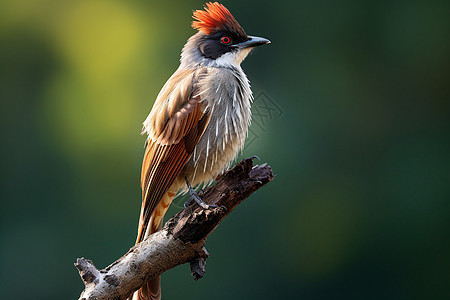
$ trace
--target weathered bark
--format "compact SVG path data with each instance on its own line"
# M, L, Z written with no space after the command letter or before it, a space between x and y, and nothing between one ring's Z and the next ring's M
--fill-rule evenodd
M79 299L126 299L149 279L153 278L174 267L189 262L191 266L191 273L196 280L202 277L205 272L206 259L209 255L204 247L204 243L207 237L230 212L240 203L258 189L273 179L272 169L266 164L253 166L253 159L249 158L242 161L222 176L215 185L207 189L202 196L203 200L209 204L216 204L217 208L204 210L194 203L178 213L166 223L162 230L148 237L144 241L133 247L122 257L104 269L98 270L89 259L80 258L75 264L85 285L85 288Z

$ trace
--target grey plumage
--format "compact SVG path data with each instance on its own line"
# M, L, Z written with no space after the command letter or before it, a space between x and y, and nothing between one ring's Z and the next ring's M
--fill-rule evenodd
M199 32L189 39L182 51L179 68L175 73L186 71L197 75L194 84L198 92L194 96L200 97L204 113L210 115L210 120L191 157L187 162L174 183L173 190L185 190L185 176L194 185L209 183L225 170L243 147L251 120L251 111L252 93L249 82L240 65L251 49L246 49L234 52L219 61L203 57L196 45L199 36L204 33ZM144 123L144 133L151 134L150 115ZM167 89L177 90L182 83L175 83L175 86L164 86L160 94ZM191 80L190 75L186 79Z

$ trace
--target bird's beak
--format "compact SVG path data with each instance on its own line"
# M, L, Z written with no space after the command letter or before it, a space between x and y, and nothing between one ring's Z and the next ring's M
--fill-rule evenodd
M270 40L269 40L265 38L252 36L248 36L249 40L246 41L241 43L236 44L235 47L239 48L240 49L250 48L266 44L270 44L271 43Z

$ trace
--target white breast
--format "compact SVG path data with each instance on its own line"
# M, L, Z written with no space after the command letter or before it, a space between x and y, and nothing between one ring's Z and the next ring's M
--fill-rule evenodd
M238 68L207 68L207 74L200 79L200 93L204 106L205 112L211 115L209 123L203 135L194 150L193 155L186 165L182 172L185 177L187 174L193 184L207 184L213 180L227 168L237 155L244 145L251 119L251 109L252 94L248 79L240 67Z

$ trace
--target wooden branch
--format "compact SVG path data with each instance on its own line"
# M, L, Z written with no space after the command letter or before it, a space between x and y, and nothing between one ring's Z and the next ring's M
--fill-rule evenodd
M202 196L205 203L218 205L217 208L204 210L196 204L191 205L178 213L166 223L162 230L153 234L140 243L130 249L126 254L104 269L98 270L89 259L79 258L75 264L86 287L80 296L80 300L121 299L127 299L148 280L155 277L172 268L185 263L191 263L191 273L196 280L202 277L205 273L206 259L209 255L204 247L204 243L208 235L212 233L218 225L236 206L258 189L273 179L272 169L266 164L253 166L253 157L242 161L222 176L215 185L207 189Z

